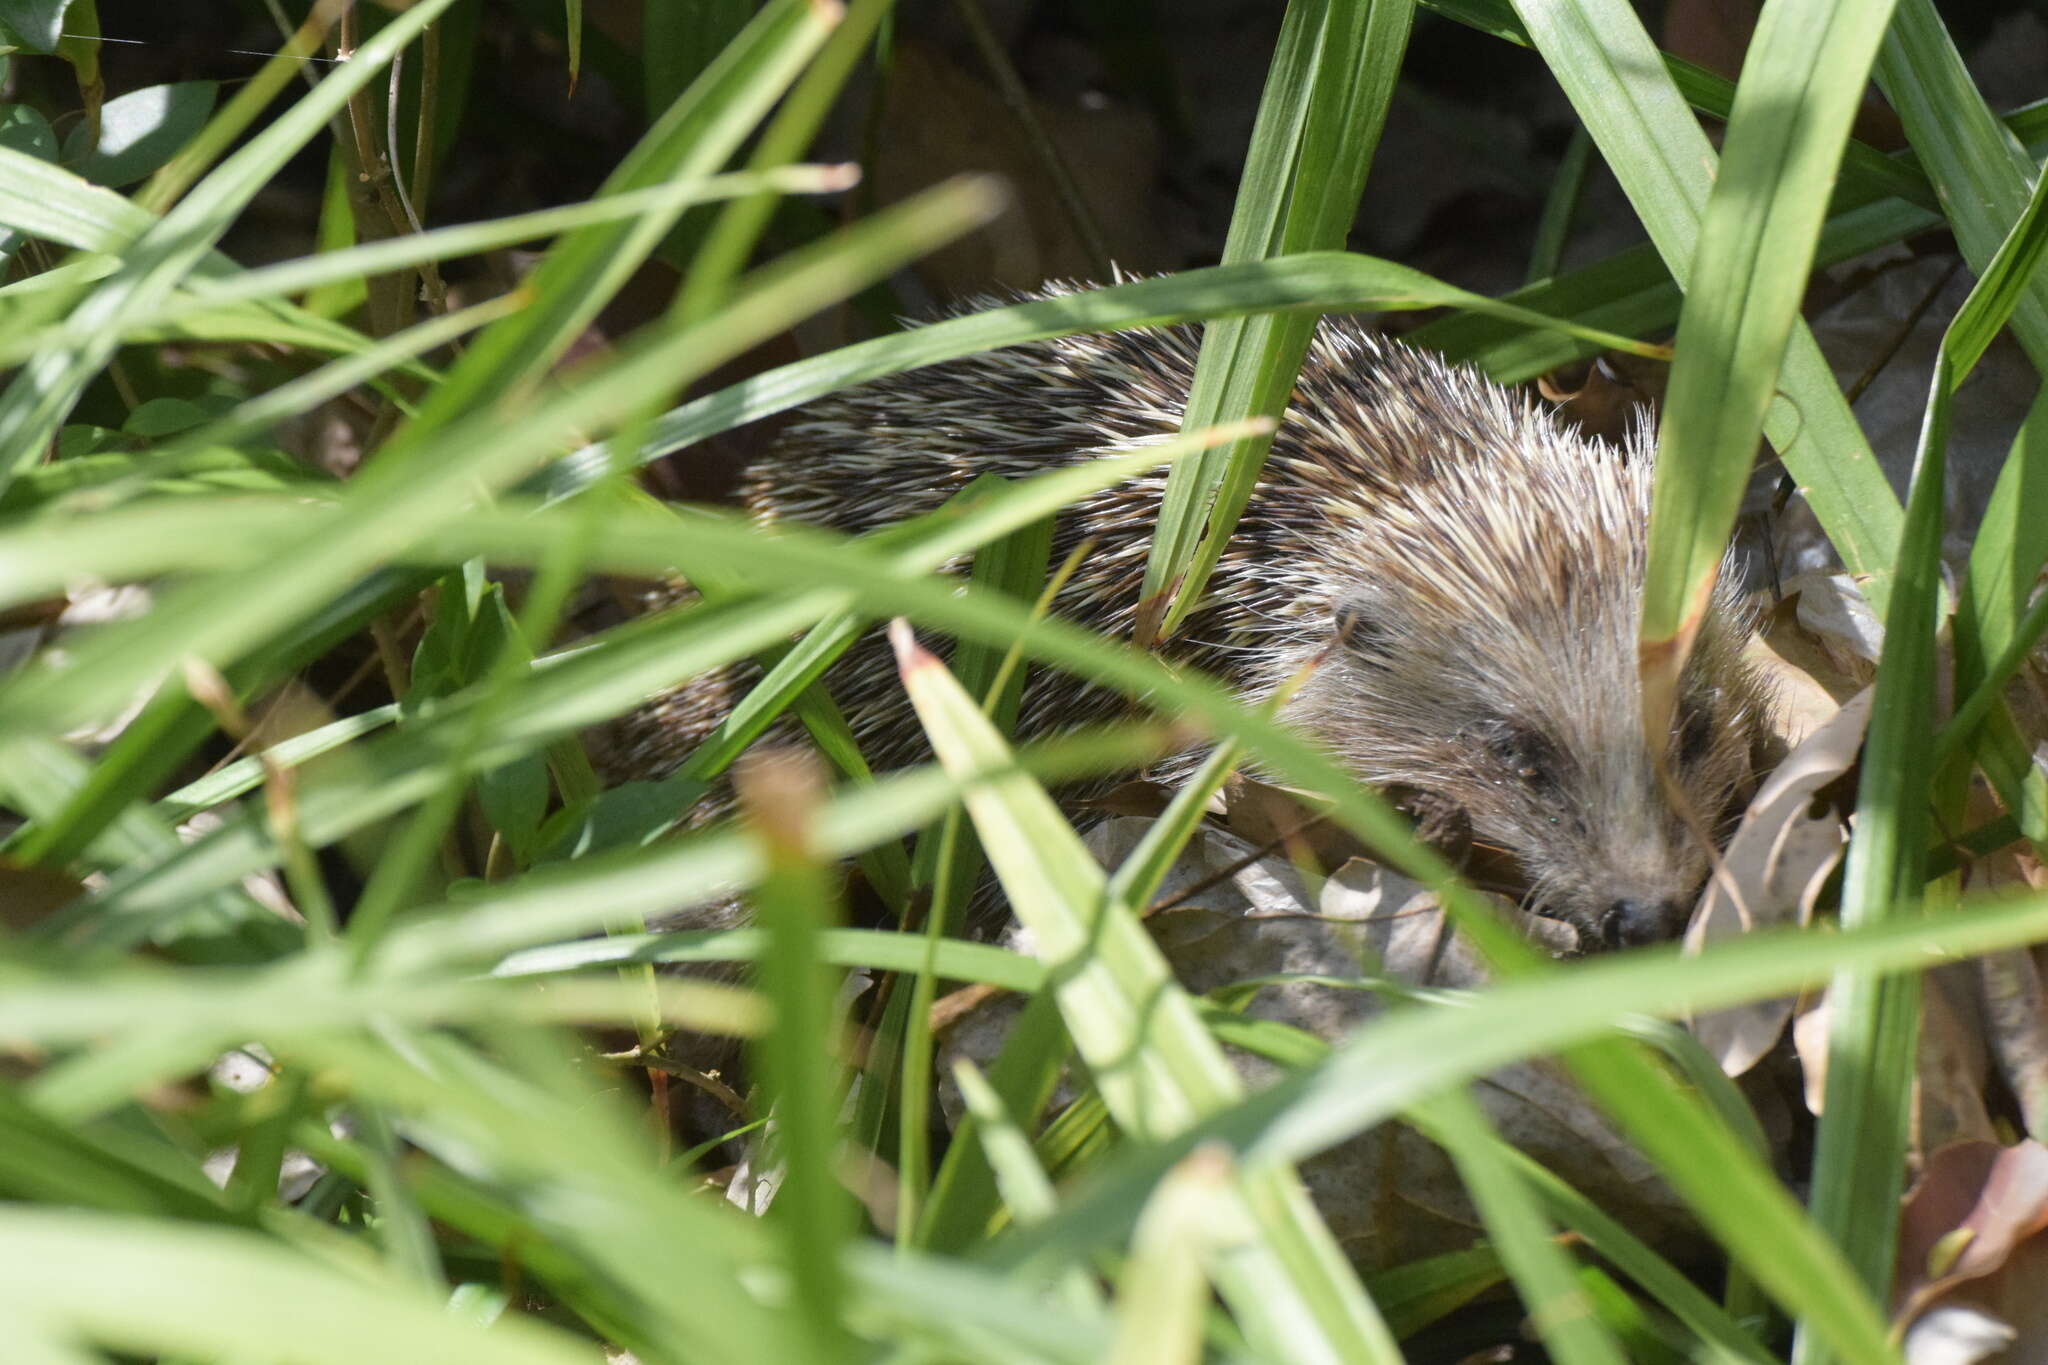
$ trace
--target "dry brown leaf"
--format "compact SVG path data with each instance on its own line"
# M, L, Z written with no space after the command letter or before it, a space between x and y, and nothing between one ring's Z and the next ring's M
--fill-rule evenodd
M1709 943L1766 927L1809 919L1814 898L1843 853L1847 833L1833 812L1817 816L1809 811L1816 794L1844 774L1855 761L1868 720L1871 696L1867 690L1843 705L1781 762L1754 799L1723 857L1727 878L1716 877L1710 884L1686 934L1687 949L1696 952ZM1794 998L1788 997L1712 1012L1694 1020L1694 1033L1730 1076L1743 1074L1776 1044L1795 1005Z
M1792 1024L1792 1036L1795 1050L1800 1066L1805 1104L1809 1112L1817 1115L1822 1111L1825 1088L1830 1012L1827 998L1821 997L1800 1010Z
M1913 1121L1909 1158L1916 1170L1926 1155L1961 1141L1995 1139L1997 1132L1984 1098L1991 1079L1990 1057L1973 964L1956 964L1924 975L1921 1008L1922 1020L1917 1052Z
M1997 1057L2003 1078L2016 1097L2028 1132L2040 1132L2048 1121L2048 991L2044 991L2038 949L1989 954L1975 962L1979 997L1990 1047Z
M1916 1061L1911 1150L1915 1155L1936 1150L1957 1140L1983 1139L1995 1131L1983 1098L1988 1074L1987 1055L1965 971L1948 969L1928 974L1922 1001L1923 1022ZM1815 1115L1823 1113L1830 1023L1829 1002L1825 996L1812 1001L1793 1022L1792 1035L1801 1070L1806 1108Z
M77 898L85 889L82 883L61 871L37 865L24 865L0 858L0 927L17 932L30 930L45 917Z
M1150 780L1134 779L1119 784L1110 790L1083 803L1085 808L1113 815L1155 817L1164 812L1173 797L1173 789L1166 784Z
M2048 1358L2048 1239L2040 1235L2048 1226L2048 1147L2028 1140L2007 1148L1988 1142L1959 1142L1934 1153L1901 1211L1899 1252L1893 1299L1896 1324L1913 1324L1935 1306L1974 1308L2014 1330L2014 1346L1996 1358L2004 1365L2042 1365ZM1933 1354L1934 1348L1947 1343L1929 1340L1929 1353L1913 1360L1983 1359L1987 1356ZM1962 1320L1950 1316L1935 1326L1946 1333Z
M1234 773L1221 794L1224 820L1230 830L1256 849L1279 851L1301 864L1327 870L1364 851L1355 839L1295 792Z
M1824 647L1798 623L1798 600L1787 598L1765 614L1744 650L1744 658L1758 669L1770 686L1773 698L1769 724L1788 747L1798 744L1810 733L1836 714L1840 706L1866 687L1870 678L1853 676L1841 670Z
M2014 1327L1972 1305L1939 1305L1915 1321L1901 1340L1901 1353L1907 1365L1973 1365L1996 1358L2018 1338Z
M1850 574L1817 572L1798 575L1782 584L1786 597L1797 596L1796 617L1799 625L1822 645L1837 672L1869 682L1883 647L1883 625Z

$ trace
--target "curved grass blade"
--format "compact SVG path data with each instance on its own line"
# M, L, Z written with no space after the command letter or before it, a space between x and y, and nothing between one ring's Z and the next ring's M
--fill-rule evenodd
M941 939L929 946L923 938L889 930L820 929L815 944L821 960L829 965L908 973L923 968L929 955L932 971L943 978L990 984L1024 994L1034 994L1046 983L1045 969L1036 960L997 945L958 939ZM641 963L751 962L759 960L769 946L766 935L757 927L579 939L516 951L501 959L490 973L498 977L541 975Z
M421 0L363 44L349 62L338 67L308 94L220 165L179 204L139 236L123 254L122 268L73 301L56 294L52 302L66 302L65 341L30 358L0 396L0 489L40 457L64 416L118 348L126 319L156 304L203 259L236 215L301 145L319 133L344 104L452 1Z
M845 1288L839 1262L853 1230L848 1198L837 1181L835 1120L841 1092L834 1062L832 1004L836 995L817 948L817 937L837 916L837 899L812 833L821 784L806 755L783 753L762 756L742 770L736 787L749 834L760 847L763 874L750 899L769 942L757 968L758 985L773 1006L773 1025L756 1044L756 1057L774 1109L775 1152L784 1169L768 1217L784 1246L798 1317L817 1359L843 1359L851 1345L840 1324Z
M1715 161L1711 146L1670 77L1635 11L1622 0L1522 0L1516 11L1619 180L1675 280L1689 286ZM1763 427L1850 569L1868 577L1867 592L1881 606L1901 523L1901 510L1805 324L1795 322L1778 379L1783 398L1768 413Z
M811 143L891 6L891 0L855 0L760 136L748 164L754 174L769 174L800 156ZM726 207L718 216L685 273L683 284L671 306L682 316L699 321L709 316L723 299L767 225L777 202L772 194L754 194Z
M1410 1112L1424 1123L1424 1132L1451 1156L1464 1186L1484 1222L1490 1240L1514 1282L1530 1320L1531 1330L1562 1365L1624 1365L1623 1349L1585 1301L1570 1257L1559 1247L1546 1211L1521 1177L1506 1145L1468 1093L1452 1090L1418 1103Z
M334 1265L285 1251L275 1240L249 1233L81 1211L13 1207L0 1216L0 1296L12 1320L133 1354L290 1359L313 1365L349 1365L371 1358L487 1359L507 1365L588 1365L588 1347L573 1335L522 1316L482 1330L411 1286L381 1276L337 1275ZM294 1306L290 1316L249 1312L251 1302Z
M1014 912L1033 933L1036 952L1053 972L1064 1017L1103 1097L1125 1131L1139 1138L1168 1138L1237 1097L1238 1079L1201 1024L1199 1015L1129 909L1105 898L1105 878L1043 790L1025 778L1002 780L967 795L968 808ZM1288 1359L1398 1360L1398 1353L1291 1172L1277 1170L1234 1186L1259 1230L1258 1239L1218 1267L1219 1283L1247 1333ZM892 627L906 686L943 766L958 775L1003 763L1006 746L972 700L934 658L914 645L906 624Z
M1640 635L1646 735L1661 750L1676 707L1679 674L1704 618L1749 477L1753 457L1807 286L1809 270L1837 165L1891 11L1892 0L1769 0L1762 12L1735 99L1714 184L1705 204L1661 420L1656 484L1650 521Z
M1666 351L1611 332L1590 329L1457 288L1394 262L1346 253L1313 252L1245 264L1206 268L969 314L856 344L769 371L676 408L652 423L640 454L644 460L680 450L705 437L784 411L841 388L986 350L1077 333L1155 327L1276 310L1328 312L1454 307L1503 318L1534 328L1558 328L1606 347L1662 357ZM598 444L559 461L525 490L551 497L566 496L594 481L610 468L611 451Z
M2048 177L2041 177L2031 201L1949 326L1937 352L1893 593L1857 797L1858 820L1844 864L1841 916L1848 928L1925 913L1913 900L1923 893L1930 818L1924 792L1932 761L1936 637L1941 611L1946 439L1953 396L2020 300L2048 243ZM1815 1218L1847 1252L1874 1298L1888 1291L1894 1280L1899 1211L1909 1144L1919 1027L1920 980L1916 974L1843 973L1830 988L1827 1080L1816 1146L1811 1202ZM1795 1360L1817 1362L1841 1358L1819 1342L1802 1337Z
M1229 264L1339 247L1352 224L1413 20L1413 0L1292 0L1262 94L1222 260ZM1169 478L1142 581L1136 636L1148 647L1156 630L1169 634L1200 599L1269 449L1270 438L1255 438L1176 469ZM1247 416L1280 417L1316 326L1314 317L1268 315L1214 322L1206 329L1183 419L1189 429Z
M485 332L424 402L417 416L374 459L361 477L382 478L423 458L422 447L450 424L531 387L669 231L683 206L676 204L626 223L582 228L557 242L528 280L536 301L532 309ZM815 53L837 19L837 9L795 0L771 0L720 53L656 123L607 179L599 193L609 195L707 176L725 163Z
M1876 81L1899 115L1912 146L1937 191L1961 252L1973 269L1985 272L2025 210L2039 167L2020 139L1989 110L1932 4L1925 0L1897 0L1897 12L1876 64ZM2013 333L2038 368L2048 372L2048 277L2037 276L2017 283L2022 293L2009 314Z

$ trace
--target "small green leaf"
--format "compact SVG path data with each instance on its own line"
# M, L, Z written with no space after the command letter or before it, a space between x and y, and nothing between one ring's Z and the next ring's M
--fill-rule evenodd
M57 161L57 141L48 121L38 110L25 105L0 105L0 145L52 162Z
M83 424L75 424L62 427L57 438L56 451L58 462L79 458L110 448L116 443L117 433L103 427Z
M580 859L611 848L642 845L675 826L679 818L708 789L705 783L674 778L661 781L629 782L607 790L589 800L569 805L549 818L534 841L542 860Z
M0 21L27 47L39 53L53 53L62 34L65 15L73 0L0 0Z
M477 782L477 797L487 819L522 863L530 862L545 813L550 789L546 760L541 754L531 754L486 773Z
M83 125L66 139L64 162L79 175L103 186L118 187L137 182L165 163L200 130L212 110L217 87L213 82L195 81L147 87L108 101L102 109L97 145L86 146Z
M409 710L426 700L445 695L455 690L463 680L458 668L472 629L473 616L468 596L458 575L452 574L443 579L433 615L415 651L411 667L411 685L404 700Z
M235 406L231 400L217 400L210 405L181 398L162 397L145 400L131 412L122 427L123 434L150 438L167 436L199 426Z

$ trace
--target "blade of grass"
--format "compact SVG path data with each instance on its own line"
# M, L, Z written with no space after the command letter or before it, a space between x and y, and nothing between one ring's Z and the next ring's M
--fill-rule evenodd
M532 387L667 233L682 205L623 224L586 227L559 240L529 278L536 306L484 333L425 401L415 419L377 454L360 478L394 474L423 459L423 447L449 424ZM724 164L816 52L836 20L838 10L795 0L771 0L694 81L607 179L600 193L605 195L704 177Z
M931 1177L929 1133L933 1044L930 1013L937 989L936 949L943 936L965 922L969 902L986 864L962 811L955 809L917 839L914 864L916 884L929 888L923 935L931 955L902 990L901 982L878 1031L870 1065L873 1122L879 1126L885 1097L900 1090L897 1141L899 1245L915 1242ZM1048 579L1053 532L1050 518L1017 530L977 552L970 579L986 590L1033 602L1036 615L1047 612L1065 574ZM962 686L982 698L983 711L1006 737L1013 734L1023 686L1022 671L1007 665L1011 656L969 641L954 649L953 666ZM890 1075L874 1078L878 1060Z
M1523 0L1516 12L1619 180L1675 280L1689 286L1715 159L1711 146L1677 90L1634 10L1620 0ZM1900 508L1805 324L1795 322L1778 379L1783 395L1766 416L1763 429L1806 495L1850 570L1867 577L1865 590L1881 606L1901 523Z
M1413 20L1413 0L1293 0L1288 9L1257 115L1222 260L1227 264L1340 246L1354 218ZM1138 642L1149 646L1155 631L1170 635L1199 601L1266 457L1271 438L1255 438L1176 470L1169 479L1140 590ZM1183 420L1190 429L1248 415L1280 416L1316 326L1313 316L1266 315L1211 324L1206 330Z
M1210 1292L1203 1262L1231 1249L1229 1244L1250 1234L1231 1195L1231 1160L1226 1150L1198 1148L1161 1179L1136 1221L1129 1255L1117 1280L1115 1341L1106 1359L1108 1365L1196 1365L1203 1357L1204 1320Z
M486 1331L447 1312L439 1301L397 1281L335 1274L331 1265L281 1251L275 1240L246 1233L74 1210L14 1207L0 1219L1 1298L17 1321L34 1322L123 1352L214 1357L283 1358L336 1365L371 1358L490 1359L512 1365L567 1365L588 1360L588 1350L575 1336L529 1318L506 1319ZM291 1305L290 1314L251 1312L250 1304Z
M774 1007L774 1024L757 1045L758 1062L773 1103L777 1152L784 1168L768 1217L783 1239L797 1313L816 1359L843 1359L850 1343L839 1323L844 1289L840 1260L853 1228L848 1201L836 1178L834 1153L840 1088L833 1059L831 1006L836 994L817 950L817 936L837 915L836 899L812 836L812 815L820 796L818 776L794 753L765 756L744 769L736 788L750 831L760 847L764 872L751 899L770 943L758 966L759 986Z
M1735 97L1717 174L1703 209L1660 427L1657 475L1650 522L1640 636L1646 735L1661 752L1675 712L1680 673L1705 616L1808 282L1809 268L1843 146L1891 12L1892 0L1770 0L1763 8Z
M1490 1240L1514 1282L1534 1333L1562 1365L1622 1365L1626 1358L1620 1345L1593 1312L1578 1284L1572 1260L1558 1245L1548 1215L1521 1177L1504 1143L1469 1094L1452 1090L1419 1103L1410 1111L1425 1123L1424 1132L1446 1150L1483 1221Z
M2048 177L2044 179L1949 327L1937 353L1886 631L1857 801L1858 818L1843 868L1842 921L1852 927L1917 916L1924 883L1929 819L1923 791L1932 766L1935 653L1941 601L1946 438L1953 396L2020 300L2048 242ZM1811 1202L1815 1218L1846 1251L1874 1298L1892 1285L1916 1071L1920 990L1919 976L1844 973L1830 986L1828 1075L1817 1138ZM1821 1341L1803 1335L1794 1358L1805 1365L1842 1358Z
M1105 880L1043 790L1015 778L967 795L968 809L1017 916L1033 932L1035 952L1055 971L1063 1015L1106 1100L1125 1130L1139 1137L1169 1137L1237 1096L1239 1082L1130 910L1105 899ZM1238 1187L1259 1229L1258 1239L1217 1268L1220 1285L1248 1334L1291 1359L1398 1360L1398 1353L1291 1172L1278 1171ZM893 628L905 684L942 764L957 774L1002 761L1006 746L938 661L915 646L905 625Z
M1898 0L1897 12L1878 59L1875 76L1888 101L1897 110L1911 144L1935 187L1961 252L1972 268L1983 274L2025 210L2038 170L2034 157L1988 108L1933 6L1925 0ZM2022 296L2013 304L2010 319L2014 335L2038 368L2048 372L2048 276L2017 282Z
M855 0L763 132L749 161L749 171L766 174L795 160L809 146L891 6L891 0ZM693 258L672 306L679 316L701 321L708 317L723 300L766 227L778 200L771 194L756 194L742 199L722 211Z
M1506 318L1534 328L1560 327L1605 347L1661 357L1666 351L1610 332L1585 329L1445 284L1394 262L1344 253L1310 252L1301 255L1195 270L975 313L856 344L769 371L681 406L656 421L645 442L644 459L674 452L710 435L787 410L837 389L989 349L1084 332L1153 327L1274 310L1377 311L1448 306ZM603 446L594 446L556 463L527 490L555 498L573 492L609 469L610 454Z
M1546 280L1556 274L1578 209L1593 148L1590 137L1582 127L1575 129L1563 155L1536 229L1527 275L1530 284Z
M382 29L300 101L241 147L123 253L122 268L72 301L66 313L64 344L51 346L28 360L0 396L0 491L25 467L39 460L63 417L118 348L125 319L161 300L203 258L238 213L300 146L320 132L342 105L451 1L421 0Z
M953 1073L968 1113L975 1120L973 1139L979 1141L1005 1206L1013 1219L1024 1225L1041 1222L1053 1215L1058 1205L1057 1191L1036 1157L1027 1135L1017 1124L999 1092L972 1063L963 1058L954 1062ZM1077 1267L1061 1277L1055 1293L1077 1313L1100 1314L1104 1298L1092 1279ZM967 1134L956 1132L955 1141L964 1140Z
M1936 744L1936 761L1944 763L1968 743L2023 834L2038 847L2048 847L2048 785L2031 759L2031 747L2003 703L1998 681L2017 667L2024 641L2040 633L2039 612L2027 607L2042 563L2048 559L2048 482L2040 478L2048 453L2048 393L2036 398L2003 466L1972 551L1953 626L1956 660L1955 694L1966 698Z
M984 1155L977 1139L980 1121L972 1112L959 1125L932 1188L916 1238L919 1245L939 1252L958 1252L980 1243L1003 1206L991 1155ZM990 1073L990 1087L1020 1124L1033 1124L1051 1100L1072 1048L1061 1021L1055 999L1040 982L1013 1025Z
M1021 993L1032 994L1045 985L1045 970L1036 960L996 945L957 939L940 939L934 944L895 931L843 929L820 929L815 946L821 961L829 965L899 972L916 971L929 956L934 972L947 978L988 983ZM543 975L631 963L753 962L761 958L769 942L758 928L689 931L568 941L514 952L495 964L490 974L499 977Z

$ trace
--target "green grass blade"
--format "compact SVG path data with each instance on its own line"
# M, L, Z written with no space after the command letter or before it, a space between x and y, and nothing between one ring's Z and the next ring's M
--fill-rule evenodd
M891 930L821 929L815 944L820 960L830 965L900 972L918 971L929 956L934 971L945 978L987 983L1028 995L1045 985L1046 971L1036 960L996 945L956 939L940 939L935 945ZM513 952L491 969L494 976L507 977L548 974L638 963L752 962L761 958L769 941L758 927L571 940Z
M1585 1302L1571 1258L1556 1244L1556 1234L1541 1203L1525 1183L1504 1143L1469 1094L1453 1091L1422 1102L1411 1111L1424 1121L1424 1131L1451 1156L1466 1190L1484 1222L1489 1239L1514 1280L1534 1333L1561 1365L1624 1365L1622 1348Z
M131 1354L290 1359L314 1365L349 1365L371 1358L486 1359L506 1365L587 1365L589 1349L573 1335L529 1319L504 1321L486 1331L464 1320L412 1286L379 1277L337 1274L332 1265L284 1251L274 1240L246 1233L78 1211L13 1207L0 1217L0 1261L9 1316ZM249 1312L251 1303L292 1306L289 1315Z
M750 831L762 849L763 875L751 898L769 943L758 969L759 986L775 1010L773 1026L757 1045L757 1059L775 1111L775 1151L785 1167L768 1217L783 1239L799 1316L816 1360L841 1359L850 1345L839 1326L844 1290L840 1261L853 1227L847 1196L838 1183L834 1153L839 1090L833 1059L833 985L817 950L817 935L839 914L829 874L812 839L812 816L818 801L817 778L796 755L765 756L744 771L738 788Z
M1952 397L2019 301L2048 241L2048 178L2043 178L2036 193L1948 328L1936 358L1886 631L1857 799L1858 820L1843 867L1842 922L1850 927L1918 917L1911 899L1923 891L1930 819L1924 794L1932 762L1936 640L1941 605L1946 443ZM1873 1297L1886 1293L1893 1282L1899 1211L1909 1143L1919 1029L1919 976L1845 973L1830 986L1827 1082L1816 1144L1811 1204L1816 1219L1846 1251ZM1842 1358L1819 1341L1803 1337L1796 1358L1806 1364Z
M1135 1225L1130 1253L1117 1279L1115 1340L1105 1365L1197 1365L1203 1357L1204 1318L1210 1297L1204 1262L1227 1248L1236 1230L1230 1190L1231 1169L1228 1153L1209 1147L1192 1153L1158 1183Z
M623 224L585 227L559 241L529 279L535 306L484 333L425 402L415 420L384 448L366 473L406 466L421 457L420 447L453 421L533 384L668 232L681 205ZM602 193L619 193L706 176L725 163L823 42L833 23L834 13L801 0L771 0L671 106L606 181ZM641 393L662 391L643 384Z
M1773 0L1764 6L1736 96L1713 188L1704 207L1660 430L1658 474L1651 518L1640 634L1646 657L1646 727L1661 737L1676 706L1677 677L1704 615L1750 473L1752 459L1807 285L1809 269L1838 162L1890 14L1892 0Z
M757 173L771 172L805 153L890 8L892 0L855 0L757 141L748 168ZM709 231L685 274L683 285L671 306L682 316L697 320L707 317L722 300L766 227L777 202L772 194L753 194L725 208Z
M1239 1082L1130 910L1106 899L1104 878L1044 791L1026 779L1011 779L968 794L967 805L1014 911L1034 935L1035 950L1056 972L1063 1016L1103 1095L1124 1130L1140 1137L1169 1137L1237 1096ZM1354 1279L1350 1277L1292 1173L1277 1171L1243 1189L1261 1227L1261 1252L1246 1248L1218 1276L1246 1331L1291 1358L1393 1360L1399 1356ZM905 683L943 765L957 773L1002 762L1005 746L971 699L900 624L894 629Z
M1898 0L1897 13L1877 62L1876 80L1904 124L1909 141L1937 190L1961 252L1973 269L1984 272L2026 207L2038 170L2034 157L1986 106L1933 5L1926 0ZM2048 276L2016 282L2023 294L2010 315L2014 334L2038 368L2048 369Z
M1530 283L1547 280L1556 274L1578 210L1593 149L1591 140L1583 128L1575 129L1563 156L1537 225L1527 275Z
M1227 265L1340 246L1354 217L1414 18L1412 0L1295 0L1290 4L1262 98L1222 260ZM1156 623L1168 635L1198 602L1270 448L1270 438L1256 438L1177 469L1169 479L1140 591L1139 637L1147 644ZM1270 315L1213 324L1206 330L1184 417L1189 429L1251 415L1279 418L1314 331L1314 318ZM1171 610L1158 615L1171 594Z
M328 119L449 4L451 0L421 0L363 44L348 62L330 73L315 89L226 160L175 208L135 240L117 273L94 284L66 315L64 345L50 346L28 361L0 396L0 489L40 457L64 416L118 348L126 319L154 305L200 262L233 219L296 150L323 129Z
M1713 150L1670 77L1634 10L1621 0L1524 0L1516 11L1620 182L1673 276L1684 286L1690 281L1715 161ZM1901 523L1900 508L1805 325L1795 323L1778 380L1784 396L1768 413L1763 430L1807 495L1836 549L1853 571L1869 576L1867 589L1875 602L1882 599Z

